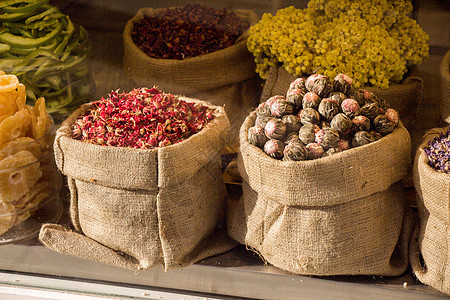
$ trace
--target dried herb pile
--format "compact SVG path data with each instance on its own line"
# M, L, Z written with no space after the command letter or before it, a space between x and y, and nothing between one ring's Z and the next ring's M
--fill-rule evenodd
M445 134L441 133L439 137L436 137L431 140L428 147L424 149L426 155L429 161L429 165L433 168L441 172L445 173L450 174L450 130L449 128Z
M150 57L169 59L182 59L201 55L217 51L234 45L238 37L249 27L248 23L240 18L233 12L223 9L215 9L199 4L189 4L182 8L171 8L163 10L157 17L147 17L135 23L131 36L135 44Z
M171 94L163 92L156 88L138 88L126 93L119 93L119 91L112 91L108 97L92 103L92 107L83 115L79 116L72 127L72 138L99 145L148 149L165 146L177 143L200 131L214 117L212 109L198 103L184 101Z

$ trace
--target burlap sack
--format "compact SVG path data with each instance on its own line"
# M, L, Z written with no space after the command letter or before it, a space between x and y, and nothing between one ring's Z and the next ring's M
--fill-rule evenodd
M220 152L224 144L223 137L229 128L229 122L223 108L214 106L216 117L203 130L180 143L165 147L149 150L100 146L75 140L70 137L70 128L76 118L88 108L88 103L76 111L65 121L57 132L54 147L56 163L63 174L67 175L71 197L70 214L75 231L71 231L56 225L43 225L40 234L40 240L46 246L56 251L121 267L135 269L146 269L156 264L163 264L165 269L186 266L206 257L225 252L236 244L226 237L224 223L225 201L225 191L221 175L221 161Z
M412 215L405 212L405 202L400 181L407 171L410 163L410 137L407 130L401 125L392 133L376 142L321 159L299 162L273 160L260 149L249 144L247 140L247 131L254 123L256 116L254 112L245 120L240 132L241 149L238 158L238 166L243 179L243 195L239 201L230 203L227 217L228 225L228 233L233 239L254 249L267 261L277 267L297 274L318 275L351 275L360 274L383 275L398 275L404 272L408 264L408 247L412 229Z
M410 255L410 260L414 273L420 281L437 289L445 293L450 294L450 175L436 171L428 165L428 160L423 149L428 146L428 142L433 138L447 131L447 128L437 128L431 130L425 134L425 139L418 149L415 159L413 172L414 183L418 196L418 205L420 218L420 222L415 229L414 234L411 240Z
M158 59L149 57L135 45L131 37L133 29L133 24L147 16L157 16L162 9L142 8L132 19L127 22L123 35L124 45L124 53L123 66L126 74L138 84L144 86L157 86L163 90L173 93L210 101L214 104L224 106L231 124L231 130L227 144L233 153L238 151L238 136L239 128L250 109L256 105L258 101L257 96L260 89L260 82L255 71L254 57L247 49L246 42L248 35L247 31L238 39L235 45L212 53L182 60L170 59ZM256 13L250 10L234 10L236 14L249 22L250 26L256 23L258 19Z
M443 120L447 123L450 123L450 49L444 57L441 63L440 68L441 87L442 95L441 111Z
M408 129L412 129L413 123L417 117L419 105L422 98L423 86L423 82L421 78L416 76L411 76L404 79L401 84L392 85L389 89L382 89L375 87L364 87L362 88L374 93L378 96L386 101L390 106L398 111L404 125ZM271 96L276 95L285 95L289 87L289 85L296 77L287 72L283 67L270 67L269 74L264 86L260 101L264 101Z

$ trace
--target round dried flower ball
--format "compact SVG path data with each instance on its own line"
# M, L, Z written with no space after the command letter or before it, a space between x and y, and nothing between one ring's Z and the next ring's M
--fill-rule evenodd
M293 141L288 144L285 147L283 154L283 160L290 161L299 161L306 160L308 157L308 151L304 144L302 142L298 141Z
M302 101L302 104L303 108L313 108L317 110L322 99L315 93L313 92L306 92L308 93L304 94Z
M301 125L300 121L297 116L293 115L284 115L282 118L282 122L284 122L286 126L286 133L289 133L294 132L298 133L299 129L300 129Z
M347 99L347 97L344 93L340 92L333 92L329 95L328 99L329 98L335 101L336 102L341 106L342 102L346 99Z
M316 137L315 142L321 146L325 150L336 147L340 138L339 135L338 131L332 128L324 128L322 129L316 133Z
M333 87L334 91L340 92L346 94L350 92L352 88L353 81L352 78L345 74L342 73L337 75L336 76L333 81Z
M306 147L308 151L308 159L316 159L320 158L323 154L324 153L324 149L319 144L315 143L310 143L306 145Z
M375 137L370 132L366 131L357 131L352 139L352 147L357 147L365 145L375 141Z
M316 127L318 130L318 126L310 123L307 123L300 128L298 138L305 144L313 143L315 141Z
M271 115L270 108L271 107L267 105L266 102L262 102L264 103L260 103L257 108L256 111L257 116L259 116L263 114L267 115Z
M266 136L270 139L275 139L282 140L286 132L286 126L281 119L273 118L272 119L268 121L265 127L265 132Z
M357 101L353 99L349 98L346 98L341 104L341 108L342 112L348 116L350 118L352 118L359 113L360 107Z
M388 108L385 113L385 114L390 121L394 122L395 126L397 126L399 122L399 113L395 109L389 108Z
M256 116L258 117L255 120L255 126L257 126L264 129L268 121L274 118L275 117L270 114L261 114Z
M326 150L322 156L323 157L331 156L337 153L341 152L342 151L337 148L328 148L330 149Z
M306 80L304 78L300 77L291 82L287 93L288 93L292 90L296 90L297 89L302 90L305 94L306 90L305 84Z
M294 110L294 109L293 105L285 100L281 99L276 99L272 104L270 108L271 108L271 112L273 116L282 118L285 115L292 114Z
M340 151L344 151L347 150L351 148L351 142L349 140L343 139L342 138L338 140L337 146L336 149L337 147Z
M320 116L317 110L316 110L312 108L305 108L301 110L300 111L298 115L299 118L301 123L304 125L308 123L315 124L319 124L320 120Z
M288 134L287 134L284 140L285 145L286 144L290 144L288 143L295 141L301 142L299 138L298 132L292 132Z
M353 126L353 130L354 132L363 131L369 131L370 129L370 121L367 117L360 115L361 116L357 116L352 119Z
M314 80L309 90L310 91L316 93L319 97L324 98L329 96L333 89L333 85L330 80L327 76L322 75L314 79Z
M321 121L319 125L321 129L322 128L331 127L330 123L331 125L331 123L327 121Z
M362 89L359 90L362 92L362 93L364 101L364 104L371 103L376 103L381 104L381 103L377 96L373 93L369 91Z
M347 95L351 98L358 102L359 106L362 107L365 103L364 97L364 93L362 90L356 89L352 89Z
M373 122L375 130L383 136L384 136L392 132L395 128L396 127L394 122L389 119L385 114L381 114L376 117Z
M379 133L375 131L370 131L370 132L374 137L375 141L376 141L382 138L382 135Z
M383 111L379 105L378 103L367 103L361 107L359 113L364 116L365 116L371 120L372 121L379 115L383 113Z
M331 121L330 123L330 127L333 128L338 131L339 135L342 136L346 136L350 134L352 130L353 125L352 121L346 114L342 113L338 113Z
M257 147L262 148L264 147L264 145L267 141L268 140L263 129L259 127L255 126L252 127L248 129L248 139L249 143Z
M309 91L311 91L313 86L316 79L320 77L322 77L325 75L317 74L313 74L309 76L308 76L305 81L305 88Z
M288 92L286 96L286 101L290 103L294 106L294 109L298 109L301 108L304 95L305 95L305 92L303 90L299 89L295 89L288 91Z
M265 102L267 106L271 107L272 104L277 100L286 100L284 96L280 95L275 95L271 97L266 100Z
M284 147L284 143L282 141L275 139L270 139L265 143L264 147L264 151L265 153L273 158L277 159L281 159L283 156Z
M320 103L318 109L319 114L327 121L331 121L335 115L336 115L340 112L340 108L338 104L338 103L333 100L328 98L324 98Z

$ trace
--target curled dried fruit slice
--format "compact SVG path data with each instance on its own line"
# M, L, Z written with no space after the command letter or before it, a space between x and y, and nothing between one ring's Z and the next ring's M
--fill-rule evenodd
M33 213L38 206L49 196L52 189L52 183L48 181L43 181L45 182L38 183L16 202L15 203L15 210L18 212L22 211L22 213L18 213L15 218L14 225L16 225L29 218Z
M8 142L23 136L27 133L30 123L30 116L27 110L21 110L3 120L0 124L0 147L1 147Z
M8 203L16 201L26 194L36 183L42 175L40 168L40 164L31 152L27 151L20 151L15 154L7 157L0 161L0 200Z
M45 104L45 99L42 97L36 101L34 108L34 114L36 117L36 122L33 127L33 136L36 140L44 136L51 126L51 120L49 115L46 111Z
M16 139L7 143L0 149L0 153L2 153L5 157L11 155L15 154L20 151L25 150L31 152L36 158L37 160L41 155L40 146L36 142L35 140L29 137L20 137Z
M18 78L14 75L0 75L0 92L9 92L14 90L18 87L19 83L19 82Z
M15 102L17 106L17 110L20 110L25 109L26 105L26 87L22 84L21 83L18 85Z
M4 202L0 200L0 234L2 234L9 230L12 226L15 218L11 215L14 211L14 207L11 205Z
M9 116L14 115L17 111L17 107L13 99L13 94L11 93L0 93L0 116Z

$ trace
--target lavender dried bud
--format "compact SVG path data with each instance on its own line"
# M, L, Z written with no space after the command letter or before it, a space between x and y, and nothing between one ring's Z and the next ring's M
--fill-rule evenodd
M381 114L376 117L373 122L375 129L375 130L383 136L384 136L390 133L394 130L395 126L395 123L388 118L385 114Z
M349 118L353 118L354 116L358 115L360 108L360 107L357 101L353 99L349 98L344 100L343 101L341 104L341 108L343 113L347 115Z
M334 91L340 92L346 94L350 92L352 88L353 81L352 78L346 75L341 73L336 76L333 81L333 87Z
M320 117L319 112L312 108L305 108L301 110L300 111L298 115L299 118L301 123L304 125L308 123L315 124L319 124L320 120Z
M277 159L281 159L283 156L284 147L284 143L282 141L275 139L270 139L265 143L264 147L264 151L265 153L273 158Z
M271 107L270 105L272 115L276 117L282 117L285 115L292 114L294 109L293 105L285 100L281 99L277 99L272 103Z
M353 130L354 132L363 131L369 131L370 129L370 121L367 117L360 115L361 116L357 116L352 119L353 126Z
M333 128L338 131L339 135L342 136L346 136L350 134L353 126L352 120L345 114L343 113L339 113L331 120L330 127Z
M388 108L385 113L385 114L390 121L394 122L395 126L397 126L399 122L399 113L395 109L389 108Z
M298 133L299 129L300 129L301 125L300 121L297 116L291 115L284 115L282 118L282 122L285 123L286 127L286 133L289 133L294 132Z
M248 129L248 139L249 143L257 147L262 148L264 147L264 145L267 141L268 140L265 134L263 129L259 127L255 126Z
M317 132L315 138L315 142L321 146L325 150L332 148L337 147L338 142L340 137L339 136L338 131L332 128L323 128Z
M312 108L317 110L322 99L315 93L313 92L308 92L305 94L304 95L302 100L302 104L303 108Z
M337 115L340 111L340 109L338 103L328 98L324 98L320 103L318 109L319 114L327 121L331 121L335 115Z
M328 99L329 98L333 100L338 103L339 106L341 106L342 102L346 99L348 98L344 93L340 92L333 92L329 95Z
M286 132L286 127L285 123L283 123L281 119L273 118L272 119L268 121L265 127L265 135L270 139L275 139L282 140Z
M379 105L378 103L368 103L364 105L363 105L360 110L359 113L364 116L365 116L371 120L372 121L379 115L383 113L383 111Z
M445 134L441 133L439 137L436 137L429 141L428 146L424 150L427 157L429 166L438 171L445 173L450 174L450 127Z
M316 127L317 128L319 127L315 125L310 123L307 123L300 128L299 133L299 138L305 145L311 143L313 143L315 140Z
M365 145L375 141L375 139L373 135L369 132L365 131L357 131L352 139L352 147L357 147Z
M306 160L308 157L308 151L304 144L302 142L298 141L293 141L286 145L284 152L283 160L292 161L299 161Z
M309 143L311 144L307 144L306 147L308 151L308 159L315 159L319 158L323 155L324 151L324 149L319 144L315 143Z

